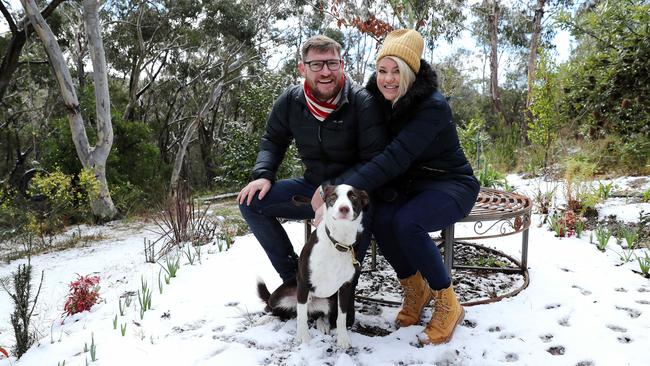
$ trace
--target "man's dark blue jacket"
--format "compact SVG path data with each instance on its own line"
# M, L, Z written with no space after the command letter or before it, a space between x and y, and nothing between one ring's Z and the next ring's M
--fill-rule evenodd
M304 177L307 181L315 185L326 183L338 184L351 173L354 166L368 161L386 146L387 139L385 119L381 114L377 101L363 87L353 84L346 78L341 99L336 109L322 122L318 121L308 109L305 98L302 85L293 86L287 89L276 101L267 122L266 131L261 140L260 149L252 174L252 179L265 178L276 181L276 173L293 138L305 169Z

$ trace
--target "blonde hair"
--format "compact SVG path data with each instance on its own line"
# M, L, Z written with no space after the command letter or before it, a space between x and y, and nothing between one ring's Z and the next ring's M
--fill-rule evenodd
M394 61L397 65L399 72L400 77L399 78L398 95L392 102L393 107L399 99L404 96L415 81L416 75L406 62L400 58L395 56L386 56L383 58L388 58ZM377 65L381 60L381 59L377 60Z

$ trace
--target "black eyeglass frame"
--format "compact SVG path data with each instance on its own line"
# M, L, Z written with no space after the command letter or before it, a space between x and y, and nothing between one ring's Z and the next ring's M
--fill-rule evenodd
M326 64L329 71L335 71L339 70L343 61L342 59L330 59L328 60L321 60L303 61L303 64L307 65L309 69L313 72L320 72ZM330 62L337 62L331 66ZM316 66L320 64L320 67Z

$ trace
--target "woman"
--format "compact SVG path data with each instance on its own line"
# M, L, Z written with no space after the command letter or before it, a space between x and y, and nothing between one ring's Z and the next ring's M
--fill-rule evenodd
M427 233L443 229L466 216L472 209L480 187L461 148L450 108L444 97L437 89L437 76L428 63L421 59L424 43L419 33L413 30L401 29L392 32L387 36L378 54L375 73L365 87L382 103L388 118L388 127L392 140L383 152L361 167L344 182L353 186L375 192L378 198L373 201L374 215L371 229L382 253L395 270L405 294L402 308L397 316L396 325L400 327L418 324L424 307L433 299L435 303L433 315L419 339L422 344L437 344L449 341L456 326L464 318L464 311L457 298L437 246Z

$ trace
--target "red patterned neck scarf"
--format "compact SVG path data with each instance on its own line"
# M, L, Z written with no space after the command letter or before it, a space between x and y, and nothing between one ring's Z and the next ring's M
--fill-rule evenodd
M341 84L342 86L338 94L332 98L324 102L320 101L314 97L310 88L305 80L303 88L308 108L314 117L320 121L324 121L336 108L339 101L341 97L345 80L344 75L341 80Z

